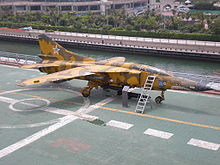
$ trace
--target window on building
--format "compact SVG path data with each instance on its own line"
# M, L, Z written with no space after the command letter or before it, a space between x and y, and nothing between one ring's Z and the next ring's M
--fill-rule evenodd
M115 9L119 9L124 7L125 4L115 4Z
M61 7L61 11L71 11L72 9L72 7L70 6L61 6L60 9Z
M26 6L16 6L16 10L18 11L22 11L26 10Z
M85 6L78 6L78 11L87 11L88 9L88 5L83 5Z
M41 10L41 8L38 4L37 6L30 6L30 10L32 11L36 11Z
M90 10L100 10L100 5L91 5L90 8Z

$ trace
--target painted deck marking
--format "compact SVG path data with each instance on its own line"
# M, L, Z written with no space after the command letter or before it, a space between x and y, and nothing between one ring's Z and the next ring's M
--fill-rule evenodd
M60 119L60 121L30 136L11 145L1 150L0 151L0 159L8 155L25 146L41 138L42 137L47 135L66 125L79 118L79 117L72 115L68 115ZM85 108L81 108L77 111L75 112L78 113L80 116L82 113L86 113L86 112L89 108L89 112L90 112L98 108L99 108L109 102L113 100L115 98L109 99L111 98L108 98L88 107L82 106Z
M167 132L157 130L149 128L150 129L147 129L144 133L144 134L153 136L165 139L167 139L171 138L174 134Z
M0 151L0 159L5 156L6 156L19 149L33 142L50 133L53 132L58 129L73 121L77 119L79 117L72 116L74 115L69 115L64 117L58 122L57 123L50 126L49 127L42 130L22 140L18 141L18 142L11 145L1 150Z
M220 144L213 143L197 139L192 138L187 144L202 148L216 151L219 149L220 145Z
M213 129L218 130L220 130L220 127L208 125L201 124L189 122L179 120L175 119L168 118L164 117L157 116L144 114L133 112L123 110L107 107L100 107L100 109L112 111L128 114L139 116L155 119L167 121L177 123L188 125L200 127Z
M112 120L107 123L105 124L108 126L119 128L127 130L131 128L132 126L133 128L133 124L131 124L127 123L114 120Z
M112 111L128 114L139 116L155 119L166 121L182 124L187 125L199 127L212 129L216 130L220 130L220 127L218 126L216 126L201 124L191 122L183 121L175 119L163 117L151 115L143 114L132 112L127 111L119 109L112 108L108 107L103 107L105 106L101 107L100 108L100 109ZM67 101L54 99L48 98L48 100L53 100L57 101L62 102L73 104L81 105L81 103ZM38 97L40 96L26 95L28 94L17 93L13 93L13 94L29 96L30 97ZM7 94L10 93L4 90L0 90L3 92L0 94ZM43 98L42 96L41 98ZM46 97L45 99L47 99Z
M0 100L1 102L5 102L11 104L17 102L18 100L13 99L6 97L0 96Z
M83 111L83 113L88 113L94 110L95 109L97 109L110 102L114 100L116 97L109 97L105 99L93 105L92 105L85 110L82 109L82 110L80 109L76 112L81 113Z
M98 117L96 116L89 115L84 113L80 113L79 114L79 110L82 111L86 109L87 110L89 109L90 111L95 109L94 108L94 107L98 107L98 105L100 106L104 103L105 103L106 99L104 99L96 105L91 105L91 108L87 108L88 107L90 102L89 101L85 101L85 105L80 108L77 112L78 112L78 113L71 111L63 109L61 109L53 107L42 107L42 110L46 112L62 115L73 115L79 117L80 119L92 121L98 119ZM6 125L0 126L0 128L25 128L42 126L55 123L56 122L60 120L58 119L54 119L56 120L52 120L45 122L30 124L12 125ZM5 102L11 104L19 102L20 101L16 99L12 99L7 97L0 96L0 100L1 102ZM19 103L33 107L38 107L37 105L29 103L21 102L24 101L26 100L19 100L22 101ZM107 102L108 101L112 100L112 98L107 98ZM17 111L20 112L24 112L21 110ZM29 112L30 110L25 111L24 109L25 112ZM10 109L12 108L9 105Z

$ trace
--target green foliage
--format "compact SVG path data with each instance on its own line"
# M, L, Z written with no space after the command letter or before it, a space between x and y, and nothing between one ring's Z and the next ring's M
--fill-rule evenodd
M218 34L220 35L220 18L217 19L216 18L211 26L211 29L213 33Z
M19 27L31 26L35 29L39 29L49 31L66 31L73 32L94 33L116 35L131 36L144 37L165 38L188 39L202 40L219 41L219 36L213 36L212 34L219 34L219 23L217 16L208 16L201 13L182 13L177 16L169 17L165 17L158 14L152 11L148 11L141 15L135 16L130 16L123 10L115 10L110 14L106 16L101 15L89 12L83 16L76 15L76 13L61 13L58 9L54 8L48 11L48 13L39 13L34 12L18 13L14 15L9 10L0 15L0 26L2 27L21 28ZM212 28L208 30L204 30L204 24L206 23ZM184 21L189 19L189 18L193 21ZM210 34L202 34L205 32Z
M97 34L116 35L122 36L141 37L147 37L158 38L177 39L197 40L214 41L220 41L220 35L205 34L197 33L186 33L166 32L155 32L137 31L117 30L95 29L91 29L75 28L60 26L53 26L37 25L20 23L4 22L0 22L0 26L3 27L18 28L26 26L31 26L35 29L37 29L49 31L65 31L70 32L89 33Z

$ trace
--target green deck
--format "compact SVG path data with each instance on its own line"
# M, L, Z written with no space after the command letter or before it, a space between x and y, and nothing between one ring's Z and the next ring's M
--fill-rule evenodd
M166 91L165 95L166 99L163 104L157 105L152 101L152 110L149 106L143 114L138 114L134 112L137 100L133 99L129 100L129 108L125 108L121 106L121 97L116 97L112 99L104 94L101 89L93 91L91 96L88 100L84 100L80 95L67 91L55 89L58 85L48 84L36 87L38 90L23 90L27 87L20 87L16 86L16 82L25 79L41 75L42 73L36 71L20 69L15 67L0 65L0 106L1 113L0 128L0 165L21 165L26 164L37 165L41 164L46 165L67 165L71 164L78 165L135 165L184 165L188 164L193 165L219 165L220 159L220 151L219 147L215 150L203 148L187 144L192 138L201 140L212 143L217 147L220 143L220 96L189 92ZM38 98L45 99L50 102L49 107L54 107L58 110L66 110L63 115L42 111L43 108L39 108L34 111L28 112L24 112L33 107L27 104L45 105L45 102L41 100L27 100L23 102L15 102L23 99ZM83 106L90 106L82 111L92 110L87 114L99 117L99 120L94 122L78 119L74 116L64 116L71 112L77 112ZM148 128L171 133L174 135L168 139L143 134ZM85 81L73 80L62 84L62 87L70 87L71 90L78 91L87 84ZM127 130L108 126L99 123L106 123L112 120L133 124L133 127ZM106 101L105 105L91 109L91 105L98 103L103 100ZM11 107L18 109L25 110L22 112L11 111ZM159 92L154 91L150 94L153 98L159 94ZM7 91L12 91L7 93L2 93ZM17 89L23 89L16 92Z

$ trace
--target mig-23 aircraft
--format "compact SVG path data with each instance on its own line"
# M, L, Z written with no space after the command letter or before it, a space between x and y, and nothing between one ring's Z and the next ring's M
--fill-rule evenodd
M34 69L38 69L42 72L47 73L47 75L42 76L22 81L18 85L24 86L31 85L39 84L49 82L61 82L70 80L75 79L88 80L88 86L80 90L84 97L88 97L90 95L90 91L94 88L102 87L104 89L109 88L117 90L119 94L121 91L124 86L135 87L143 87L148 76L155 76L155 79L152 85L152 89L161 91L161 95L154 100L158 103L161 103L164 99L164 91L173 87L181 87L196 91L213 90L220 90L220 85L216 83L206 83L202 84L194 81L178 77L176 77L171 73L151 66L125 62L125 57L116 57L105 60L96 60L92 58L82 56L67 50L47 36L43 34L39 36L39 42L41 53L39 56L42 60L41 63L34 64L30 65L23 65L22 68Z

